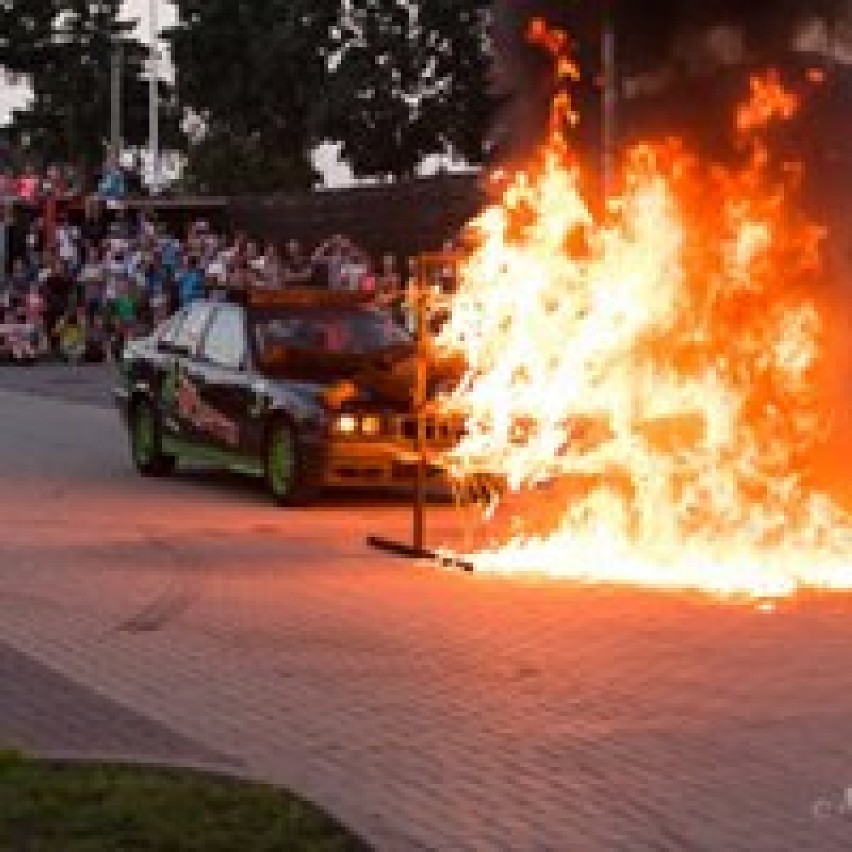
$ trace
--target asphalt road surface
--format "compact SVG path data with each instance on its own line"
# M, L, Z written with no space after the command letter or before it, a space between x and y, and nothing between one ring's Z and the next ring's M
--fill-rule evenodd
M349 498L294 512L272 508L259 488L235 478L190 471L168 481L142 481L132 472L119 419L108 406L108 369L74 374L54 368L0 368L0 742L46 753L119 755L210 766L287 785L331 810L381 849L727 850L852 849L852 686L852 600L846 596L796 600L769 612L690 597L464 575L394 560L367 549L363 538L372 531L402 537L408 529L407 509L391 501ZM429 536L451 538L458 525L452 508L436 507L430 511Z

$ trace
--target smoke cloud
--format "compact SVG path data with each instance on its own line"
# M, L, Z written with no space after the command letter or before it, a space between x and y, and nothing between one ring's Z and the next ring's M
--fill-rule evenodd
M819 25L824 32L836 31L850 20L850 0L704 0L700 4L692 0L597 0L495 0L493 7L493 39L495 51L495 89L506 98L507 105L497 131L498 149L506 157L527 149L544 123L550 98L548 60L524 40L529 19L538 16L573 33L586 82L574 93L582 114L591 115L598 109L596 81L600 71L600 36L607 11L618 35L619 66L623 77L636 77L669 71L712 70L714 65L749 61L768 62L790 50L806 29Z

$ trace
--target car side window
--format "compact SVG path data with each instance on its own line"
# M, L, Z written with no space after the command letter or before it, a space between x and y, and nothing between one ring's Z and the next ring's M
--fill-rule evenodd
M176 345L185 350L192 356L196 356L206 326L210 315L211 307L206 305L197 305L192 308L180 328L175 340Z
M229 369L240 369L245 362L246 348L246 338L243 315L238 308L229 307L218 309L207 332L202 349L202 357L213 365Z

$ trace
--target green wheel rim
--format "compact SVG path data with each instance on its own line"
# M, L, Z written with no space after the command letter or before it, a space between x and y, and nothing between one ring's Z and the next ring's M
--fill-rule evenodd
M292 490L296 464L295 449L290 431L286 428L279 428L274 433L270 447L269 460L269 477L272 490L278 497L287 497Z
M135 460L141 466L150 465L153 461L155 453L155 428L153 414L149 406L143 404L137 408L134 422L133 445Z

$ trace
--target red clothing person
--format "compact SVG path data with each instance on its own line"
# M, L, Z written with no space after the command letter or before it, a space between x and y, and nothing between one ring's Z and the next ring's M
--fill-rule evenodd
M17 178L16 185L16 195L23 200L32 202L36 200L39 194L41 182L40 177L31 170L29 170Z

